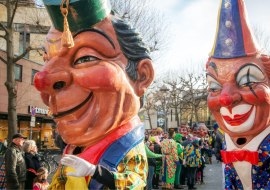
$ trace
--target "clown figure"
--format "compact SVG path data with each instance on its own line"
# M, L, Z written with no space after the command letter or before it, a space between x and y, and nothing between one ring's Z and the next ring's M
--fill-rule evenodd
M53 24L46 38L44 59L45 63L43 70L35 75L34 82L36 87L40 92L44 103L49 106L58 128L59 133L67 145L64 151L64 155L61 161L61 165L54 176L49 189L102 189L106 188L115 189L143 189L146 184L147 170L147 160L144 145L144 127L137 115L140 105L140 98L144 93L153 80L154 72L148 50L137 31L123 20L117 17L111 9L106 0L43 0Z
M253 36L247 21L247 16L244 0L222 0L220 9L215 43L207 63L207 79L209 87L208 104L209 108L217 121L220 127L225 133L224 151L221 151L222 159L226 165L224 170L225 178L225 189L270 189L270 157L269 153L270 149L270 129L269 125L270 119L270 60L269 56L262 54Z

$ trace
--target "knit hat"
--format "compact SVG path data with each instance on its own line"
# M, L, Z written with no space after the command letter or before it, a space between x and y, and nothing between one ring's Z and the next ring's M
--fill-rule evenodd
M174 137L174 140L178 142L181 140L182 140L183 135L179 133L176 133Z
M149 141L151 142L155 142L156 140L157 139L153 136L150 136Z

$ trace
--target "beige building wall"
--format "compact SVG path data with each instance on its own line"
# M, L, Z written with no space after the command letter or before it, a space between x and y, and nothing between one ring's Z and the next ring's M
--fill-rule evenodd
M30 31L28 25L39 26L51 26L51 22L49 17L45 8L27 7L18 7L14 19L14 24L21 24L26 25L25 30L26 32L30 32L30 46L34 48L41 48L45 42L46 34L40 34L43 33L45 32L40 30L40 32L38 32L38 30L34 33ZM43 62L42 56L43 54L42 50L38 51L34 50L29 53L29 59L36 62L40 63L44 63ZM19 51L20 32L15 32L19 30L22 30L15 27L15 31L13 36L14 40L14 53L18 55L22 52ZM0 4L0 22L4 22L5 23L7 19L6 14L6 8L4 5ZM2 50L6 50L6 43L4 39L0 38L0 49ZM0 35L2 35L5 33L2 31L0 31Z
M31 105L47 109L47 107L41 100L39 93L31 82L32 76L32 69L39 71L41 71L42 65L28 60L23 59L17 62L17 64L22 65L22 82L17 81L16 83L17 93L18 91L17 100L17 112L21 114L28 114L28 106ZM0 61L0 112L7 112L8 96L7 90L5 85L4 84L6 80L7 73L6 72L6 64ZM3 56L4 52L0 51L0 56Z

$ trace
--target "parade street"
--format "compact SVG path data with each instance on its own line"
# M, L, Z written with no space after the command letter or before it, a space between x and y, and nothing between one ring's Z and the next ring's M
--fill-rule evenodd
M224 189L222 186L222 172L221 163L217 163L217 161L213 159L213 164L209 165L209 164L205 166L204 172L205 178L204 176L205 184L200 185L196 185L197 189L204 190L220 190Z

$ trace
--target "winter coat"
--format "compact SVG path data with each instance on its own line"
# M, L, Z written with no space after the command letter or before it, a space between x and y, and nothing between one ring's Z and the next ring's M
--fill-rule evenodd
M36 173L39 168L40 168L40 164L37 156L30 153L25 153L25 159L27 171L26 176L25 189L33 189L33 181L36 176L35 171Z
M26 179L26 166L24 158L24 154L22 150L14 143L12 142L8 148L7 149L5 155L5 168L7 184L7 189L17 189L19 188L19 184L20 182L24 182Z

